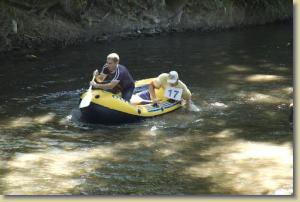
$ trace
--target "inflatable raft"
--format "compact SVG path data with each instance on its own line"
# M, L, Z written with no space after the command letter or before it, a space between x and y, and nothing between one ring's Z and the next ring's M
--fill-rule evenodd
M92 90L92 96L91 103L87 107L81 108L81 120L89 123L93 123L110 124L108 125L137 122L142 119L153 117L165 114L173 111L181 107L181 101L175 101L164 97L164 93L162 89L156 90L156 94L159 100L160 100L158 104L153 104L151 102L148 90L149 84L154 78L147 79L141 80L135 82L135 89L130 102L126 101L118 95L113 93L98 89ZM87 94L86 92L81 95L80 99L82 100Z

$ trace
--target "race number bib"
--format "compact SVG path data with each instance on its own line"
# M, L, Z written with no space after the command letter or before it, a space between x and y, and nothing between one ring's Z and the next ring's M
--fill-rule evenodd
M171 87L167 87L165 90L164 95L165 97L175 100L180 101L182 97L182 89L178 88Z

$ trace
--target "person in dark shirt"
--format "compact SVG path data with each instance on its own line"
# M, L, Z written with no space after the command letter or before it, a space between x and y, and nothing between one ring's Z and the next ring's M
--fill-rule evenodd
M107 56L107 60L105 65L103 66L101 71L99 75L99 70L97 69L93 72L93 76L95 76L95 80L91 81L91 85L95 88L103 89L104 90L108 90L114 93L116 93L121 92L123 100L130 101L135 85L134 86L134 81L131 75L125 66L119 64L120 58L119 60L119 55L115 53L112 53Z

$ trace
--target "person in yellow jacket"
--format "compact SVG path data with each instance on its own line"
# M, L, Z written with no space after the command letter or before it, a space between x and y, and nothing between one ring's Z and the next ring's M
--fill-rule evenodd
M150 97L153 102L153 103L157 103L158 101L157 97L155 93L155 89L158 89L163 88L164 92L164 96L170 99L177 100L183 100L185 101L188 108L190 110L192 106L192 102L191 97L192 95L190 91L184 83L180 80L179 79L178 73L175 71L171 71L168 73L163 73L161 74L150 83L149 88Z

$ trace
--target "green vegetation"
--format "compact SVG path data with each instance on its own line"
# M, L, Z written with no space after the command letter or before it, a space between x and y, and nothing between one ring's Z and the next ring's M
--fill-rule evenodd
M138 29L138 33L154 33L173 30L179 31L190 29L201 29L205 30L220 29L238 26L243 26L251 24L262 24L279 20L292 18L292 2L284 0L177 0L62 0L0 0L0 52L13 50L28 49L46 47L62 47L77 43L81 41L93 40L98 41L104 40L108 37L128 35L135 35Z

